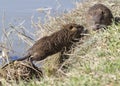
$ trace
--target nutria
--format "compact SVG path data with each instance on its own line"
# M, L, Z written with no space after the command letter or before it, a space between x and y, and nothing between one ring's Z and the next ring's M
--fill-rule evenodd
M84 36L84 32L85 34L87 30L86 31L82 25L80 25L72 23L69 24L67 24L63 26L63 28L58 31L54 33L49 36L46 36L40 39L29 49L28 49L27 53L24 57L17 60L17 61L21 61L27 59L28 59L32 62L33 61L39 61L44 59L51 55L61 51L62 49L66 47L66 49L69 48L70 48L70 47L73 43L78 41L79 39L80 38Z
M110 9L104 5L102 4L95 4L95 5L89 8L88 13L88 17L90 25L93 25L93 29L95 30L106 27L107 26L112 24L113 16L113 15Z

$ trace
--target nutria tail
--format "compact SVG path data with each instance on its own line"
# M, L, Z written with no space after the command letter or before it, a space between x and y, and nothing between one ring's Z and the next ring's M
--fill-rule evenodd
M22 61L28 58L30 58L31 55L29 54L25 56L16 60L17 61Z

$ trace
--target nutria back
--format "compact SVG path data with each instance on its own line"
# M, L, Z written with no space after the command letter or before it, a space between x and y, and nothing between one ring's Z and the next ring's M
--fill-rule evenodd
M93 29L97 30L95 29L101 29L99 28L105 27L112 24L113 16L113 15L110 9L106 6L102 4L97 4L93 5L92 7L90 7L88 11L88 15L89 25L93 26Z

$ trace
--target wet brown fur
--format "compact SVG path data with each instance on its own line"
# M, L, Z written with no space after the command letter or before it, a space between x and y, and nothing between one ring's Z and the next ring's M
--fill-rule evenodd
M89 8L88 13L88 17L90 25L93 25L93 28L94 30L99 29L103 27L105 27L112 24L113 16L113 15L109 8L102 4L95 4L95 5Z
M71 23L71 24L64 25L62 29L54 33L49 36L46 36L40 39L27 51L27 55L22 58L18 59L18 61L21 61L26 59L29 58L31 62L34 61L39 61L44 59L51 55L61 51L62 49L66 47L66 49L69 48L70 48L70 47L73 43L78 41L79 40L75 40L80 38L84 35L80 34L85 32L85 31L83 26Z

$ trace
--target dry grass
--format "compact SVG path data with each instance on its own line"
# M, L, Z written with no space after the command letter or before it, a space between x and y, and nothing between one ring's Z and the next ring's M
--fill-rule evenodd
M19 82L20 80L29 81L34 78L40 80L41 77L42 79L42 71L41 70L37 70L39 69L33 65L32 66L29 62L25 61L21 62L20 61L16 61L11 63L10 64L3 67L0 71L0 77L6 78L5 79L6 81L11 82Z

